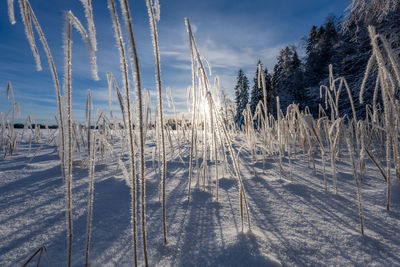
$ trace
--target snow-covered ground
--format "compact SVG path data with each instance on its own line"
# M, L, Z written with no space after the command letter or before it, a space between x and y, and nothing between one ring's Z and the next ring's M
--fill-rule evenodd
M393 175L391 210L386 211L386 183L373 164L368 160L366 173L361 184L365 229L365 236L360 235L356 189L351 164L345 153L338 164L338 180L339 194L335 195L329 167L327 167L329 190L324 190L321 161L316 160L317 174L310 168L305 158L299 154L293 161L294 183L290 182L286 177L280 178L279 164L273 159L268 159L264 173L260 159L253 167L250 153L244 149L240 152L240 169L247 195L251 216L252 229L242 231L240 218L238 186L233 170L228 169L220 180L219 202L215 201L215 181L204 191L194 185L190 204L187 200L188 171L189 153L188 148L182 149L183 162L177 157L168 156L167 185L167 219L168 245L164 246L162 231L162 209L158 195L158 177L153 168L152 162L153 142L146 145L147 210L148 250L150 266L271 266L280 264L284 266L325 265L350 266L400 266L400 187L398 179ZM53 266L65 266L67 259L67 240L65 202L65 189L60 169L60 161L54 146L45 145L30 164L26 163L40 145L34 144L30 153L27 143L20 143L17 155L0 160L0 266L21 266L40 246L46 246ZM91 266L133 266L133 259L130 206L131 201L130 190L114 160L98 158L96 164L92 235L90 255ZM77 164L73 176L73 266L84 266L85 256L89 178L87 169ZM143 264L142 247L139 233L139 263ZM213 179L214 164L211 164L210 174ZM42 257L41 266L47 266L46 260ZM284 167L288 167L288 162L284 160Z

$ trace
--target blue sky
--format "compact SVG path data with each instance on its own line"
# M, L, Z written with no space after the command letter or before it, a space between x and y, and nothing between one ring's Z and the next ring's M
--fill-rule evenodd
M224 0L159 0L161 7L161 19L158 24L164 97L166 87L171 87L179 111L186 111L186 91L191 82L189 50L184 18L189 17L201 53L209 59L214 75L220 75L221 85L232 99L237 72L242 67L252 82L257 62L259 58L271 72L280 49L289 44L301 45L300 39L307 35L312 25L321 25L329 14L342 15L350 0L305 0L301 1L277 0L230 1ZM8 20L5 0L0 8L0 112L7 113L11 103L6 99L6 89L7 81L12 81L16 100L21 106L21 120L31 113L38 122L53 122L57 111L54 87L43 49L38 41L39 51L41 55L43 71L36 71L35 64L24 30L17 1L15 3L16 25L11 25ZM99 70L100 81L91 80L88 52L85 45L77 33L73 34L72 74L73 78L73 107L75 120L83 121L87 89L92 89L95 110L103 109L108 112L108 97L106 73L110 71L120 80L119 55L115 43L111 21L106 0L93 1L93 6L98 45L97 59ZM61 1L30 0L31 4L41 25L53 54L60 79L63 75L63 55L62 44L63 14L64 10L71 10L86 27L86 21L81 3L77 0ZM143 87L151 91L151 101L155 105L157 95L155 90L154 71L154 59L145 0L129 1L133 17L135 35L139 56ZM113 106L114 111L120 108L115 100Z

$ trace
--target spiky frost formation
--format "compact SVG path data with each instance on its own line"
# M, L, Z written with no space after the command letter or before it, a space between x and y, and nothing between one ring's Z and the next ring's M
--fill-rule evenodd
M71 81L71 51L72 47L71 32L72 28L71 24L71 16L68 14L72 12L70 11L65 13L65 19L64 42L64 54L65 58L64 67L64 96L66 96L66 102L65 109L67 121L67 132L66 130L67 138L66 154L67 168L66 196L67 198L67 214L68 236L68 267L72 266L71 265L72 255L72 240L73 236L72 227L72 160L73 153L72 136L72 120L71 97L71 88L72 90Z
M362 203L360 189L360 182L358 176L356 163L354 153L353 134L353 130L351 124L350 124L349 128L344 131L345 139L350 156L353 168L353 173L356 185L359 212L360 224L360 230L362 235L364 235L363 211L362 207Z
M87 231L86 254L85 263L85 267L89 266L89 257L90 243L91 237L92 217L93 205L94 183L95 166L96 140L96 132L91 135L89 133L88 138L92 139L92 145L93 143L90 153L90 157L88 166L89 178L89 205L88 210ZM88 95L89 99L90 95ZM88 100L88 102L90 101L92 100Z
M86 106L86 120L87 138L87 144L88 160L90 159L91 147L91 111L92 107L91 92L89 88L88 92Z
M146 2L150 23L154 54L155 58L155 63L156 73L155 75L158 93L158 102L159 120L161 136L161 142L162 164L163 168L162 173L162 195L163 217L163 222L164 244L168 243L167 242L166 219L166 192L165 188L166 172L166 161L165 144L163 112L162 95L161 71L158 39L157 27L156 23L156 19L154 15L154 8L152 4L151 0L146 0ZM157 20L160 20L160 15L159 4L156 0L155 7Z
M108 7L111 14L116 41L120 52L121 68L123 79L123 89L125 90L126 98L126 109L121 96L118 89L117 91L120 102L121 107L123 114L127 113L126 114L124 121L126 121L128 133L129 146L130 170L131 190L132 200L131 205L132 227L133 242L134 258L135 266L139 265L138 264L137 243L137 227L136 206L137 202L136 197L136 177L135 162L134 139L133 124L131 110L130 90L128 74L128 68L124 44L119 21L114 0L108 0ZM126 11L123 5L121 0L121 6L124 14Z
M90 59L91 65L92 78L95 80L99 80L97 69L97 60L95 54L95 49L93 45L92 41L87 33L87 32L79 20L75 17L71 11L70 10L67 14L70 16L70 20L72 24L75 28L81 35L82 39L86 44L89 50Z
M193 159L195 144L195 133L197 133L196 125L195 123L197 119L196 117L197 111L197 92L196 85L195 64L194 51L193 47L192 38L192 33L190 23L188 18L185 18L185 24L186 24L189 37L189 43L191 54L192 79L192 85L191 89L193 90L193 103L192 118L191 141L190 155L189 170L188 193L188 203L190 200L190 195L192 179L193 171ZM197 154L197 149L196 151L196 156Z
M11 24L15 24L16 23L15 19L14 10L14 3L13 5L14 0L7 0L8 8L8 13L9 19Z
M92 56L95 52L91 48L90 41L86 32L79 20L75 17L71 11L67 11L64 15L65 20L64 39L64 54L65 58L64 69L64 83L63 85L66 104L65 105L65 110L67 121L67 125L66 138L67 142L66 151L67 159L68 163L66 164L67 168L67 190L68 234L69 241L68 256L68 266L71 266L72 254L72 180L72 172L73 150L73 130L72 107L72 77L71 73L72 57L72 38L71 40L72 25L80 33L82 37L89 45L89 51Z
M344 28L346 31L350 25L354 24L358 25L361 22L367 25L372 23L373 21L382 22L389 13L396 10L400 4L400 0L352 0L351 4L347 7L348 13L343 23Z
M29 6L29 2L25 0L19 0L19 3L21 15L23 22L26 36L29 42L35 61L37 70L40 71L42 70L40 56L36 45L32 27L32 23L30 13Z
M88 25L88 29L91 43L93 47L94 51L98 51L97 50L96 29L95 28L93 16L92 3L92 1L90 0L80 0L84 7L85 12L85 16L87 20Z
M107 79L108 89L109 105L109 110L111 119L113 117L112 110L112 92L113 86L112 88L113 81L112 74L109 72L107 72Z
M131 67L133 75L137 97L138 115L139 139L140 155L140 168L141 190L141 206L142 228L142 237L144 253L145 263L148 267L147 249L146 242L146 224L145 213L146 215L145 206L145 173L144 150L144 142L143 119L143 103L141 83L141 79L139 65L139 60L136 48L136 44L134 36L132 19L129 7L127 0L120 0L120 3L124 20L126 32L127 32L129 42L128 43L130 58Z
M160 7L159 0L154 0L154 1L155 17L158 22L160 19Z

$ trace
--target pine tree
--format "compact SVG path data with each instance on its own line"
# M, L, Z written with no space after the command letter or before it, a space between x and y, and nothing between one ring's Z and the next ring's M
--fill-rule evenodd
M308 94L309 93L304 90L304 85L303 72L301 66L302 65L297 53L296 50L293 50L293 54L292 58L290 62L290 71L288 77L289 87L290 85L289 91L292 96L294 102L301 105L299 106L303 109L308 99Z
M277 57L277 63L274 68L274 72L272 78L272 87L280 97L280 103L282 111L285 111L287 106L292 103L296 103L303 107L306 105L308 97L308 91L305 90L304 83L302 64L299 58L294 46L288 46L280 51L280 55Z
M309 54L313 51L314 51L318 42L318 33L317 28L315 25L311 28L309 36L306 41L306 50L307 54Z
M241 128L244 123L244 118L242 113L246 108L247 103L248 105L249 95L249 82L246 76L243 71L243 70L240 69L237 78L237 83L235 87L235 95L236 113L234 118L234 122Z
M332 57L334 54L334 47L337 41L337 32L335 22L335 17L330 16L326 19L326 23L318 28L315 25L311 28L309 36L306 41L306 50L307 56L305 64L305 86L309 87L317 85L323 79L328 77L328 67L332 62Z

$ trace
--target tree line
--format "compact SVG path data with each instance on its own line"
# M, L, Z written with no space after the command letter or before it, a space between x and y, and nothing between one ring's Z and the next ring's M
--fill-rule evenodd
M305 54L304 58L300 58L297 51L298 47L289 45L282 49L277 57L277 61L271 73L265 67L264 72L266 86L268 111L276 116L276 97L279 96L281 109L284 113L287 106L295 102L303 109L307 106L312 114L317 115L323 100L319 100L319 91L320 85L328 85L329 65L332 65L335 77L344 76L350 86L356 104L357 116L365 117L365 105L358 104L358 94L371 51L370 39L367 28L371 24L384 36L389 40L391 48L399 61L400 57L400 6L398 0L360 0L355 2L353 9L339 19L331 15L327 17L324 23L319 26L312 26L307 37L303 38L302 43ZM258 86L258 67L257 67L251 89L249 81L242 69L238 70L237 81L234 89L236 107L234 121L240 127L244 122L243 112L249 103L253 116L259 101L263 101L263 89ZM372 75L367 82L365 97L367 101L371 102L373 97L373 86L376 76ZM342 113L347 113L350 108L347 98L343 96ZM259 61L256 66L263 63ZM389 1L390 5L385 4Z

